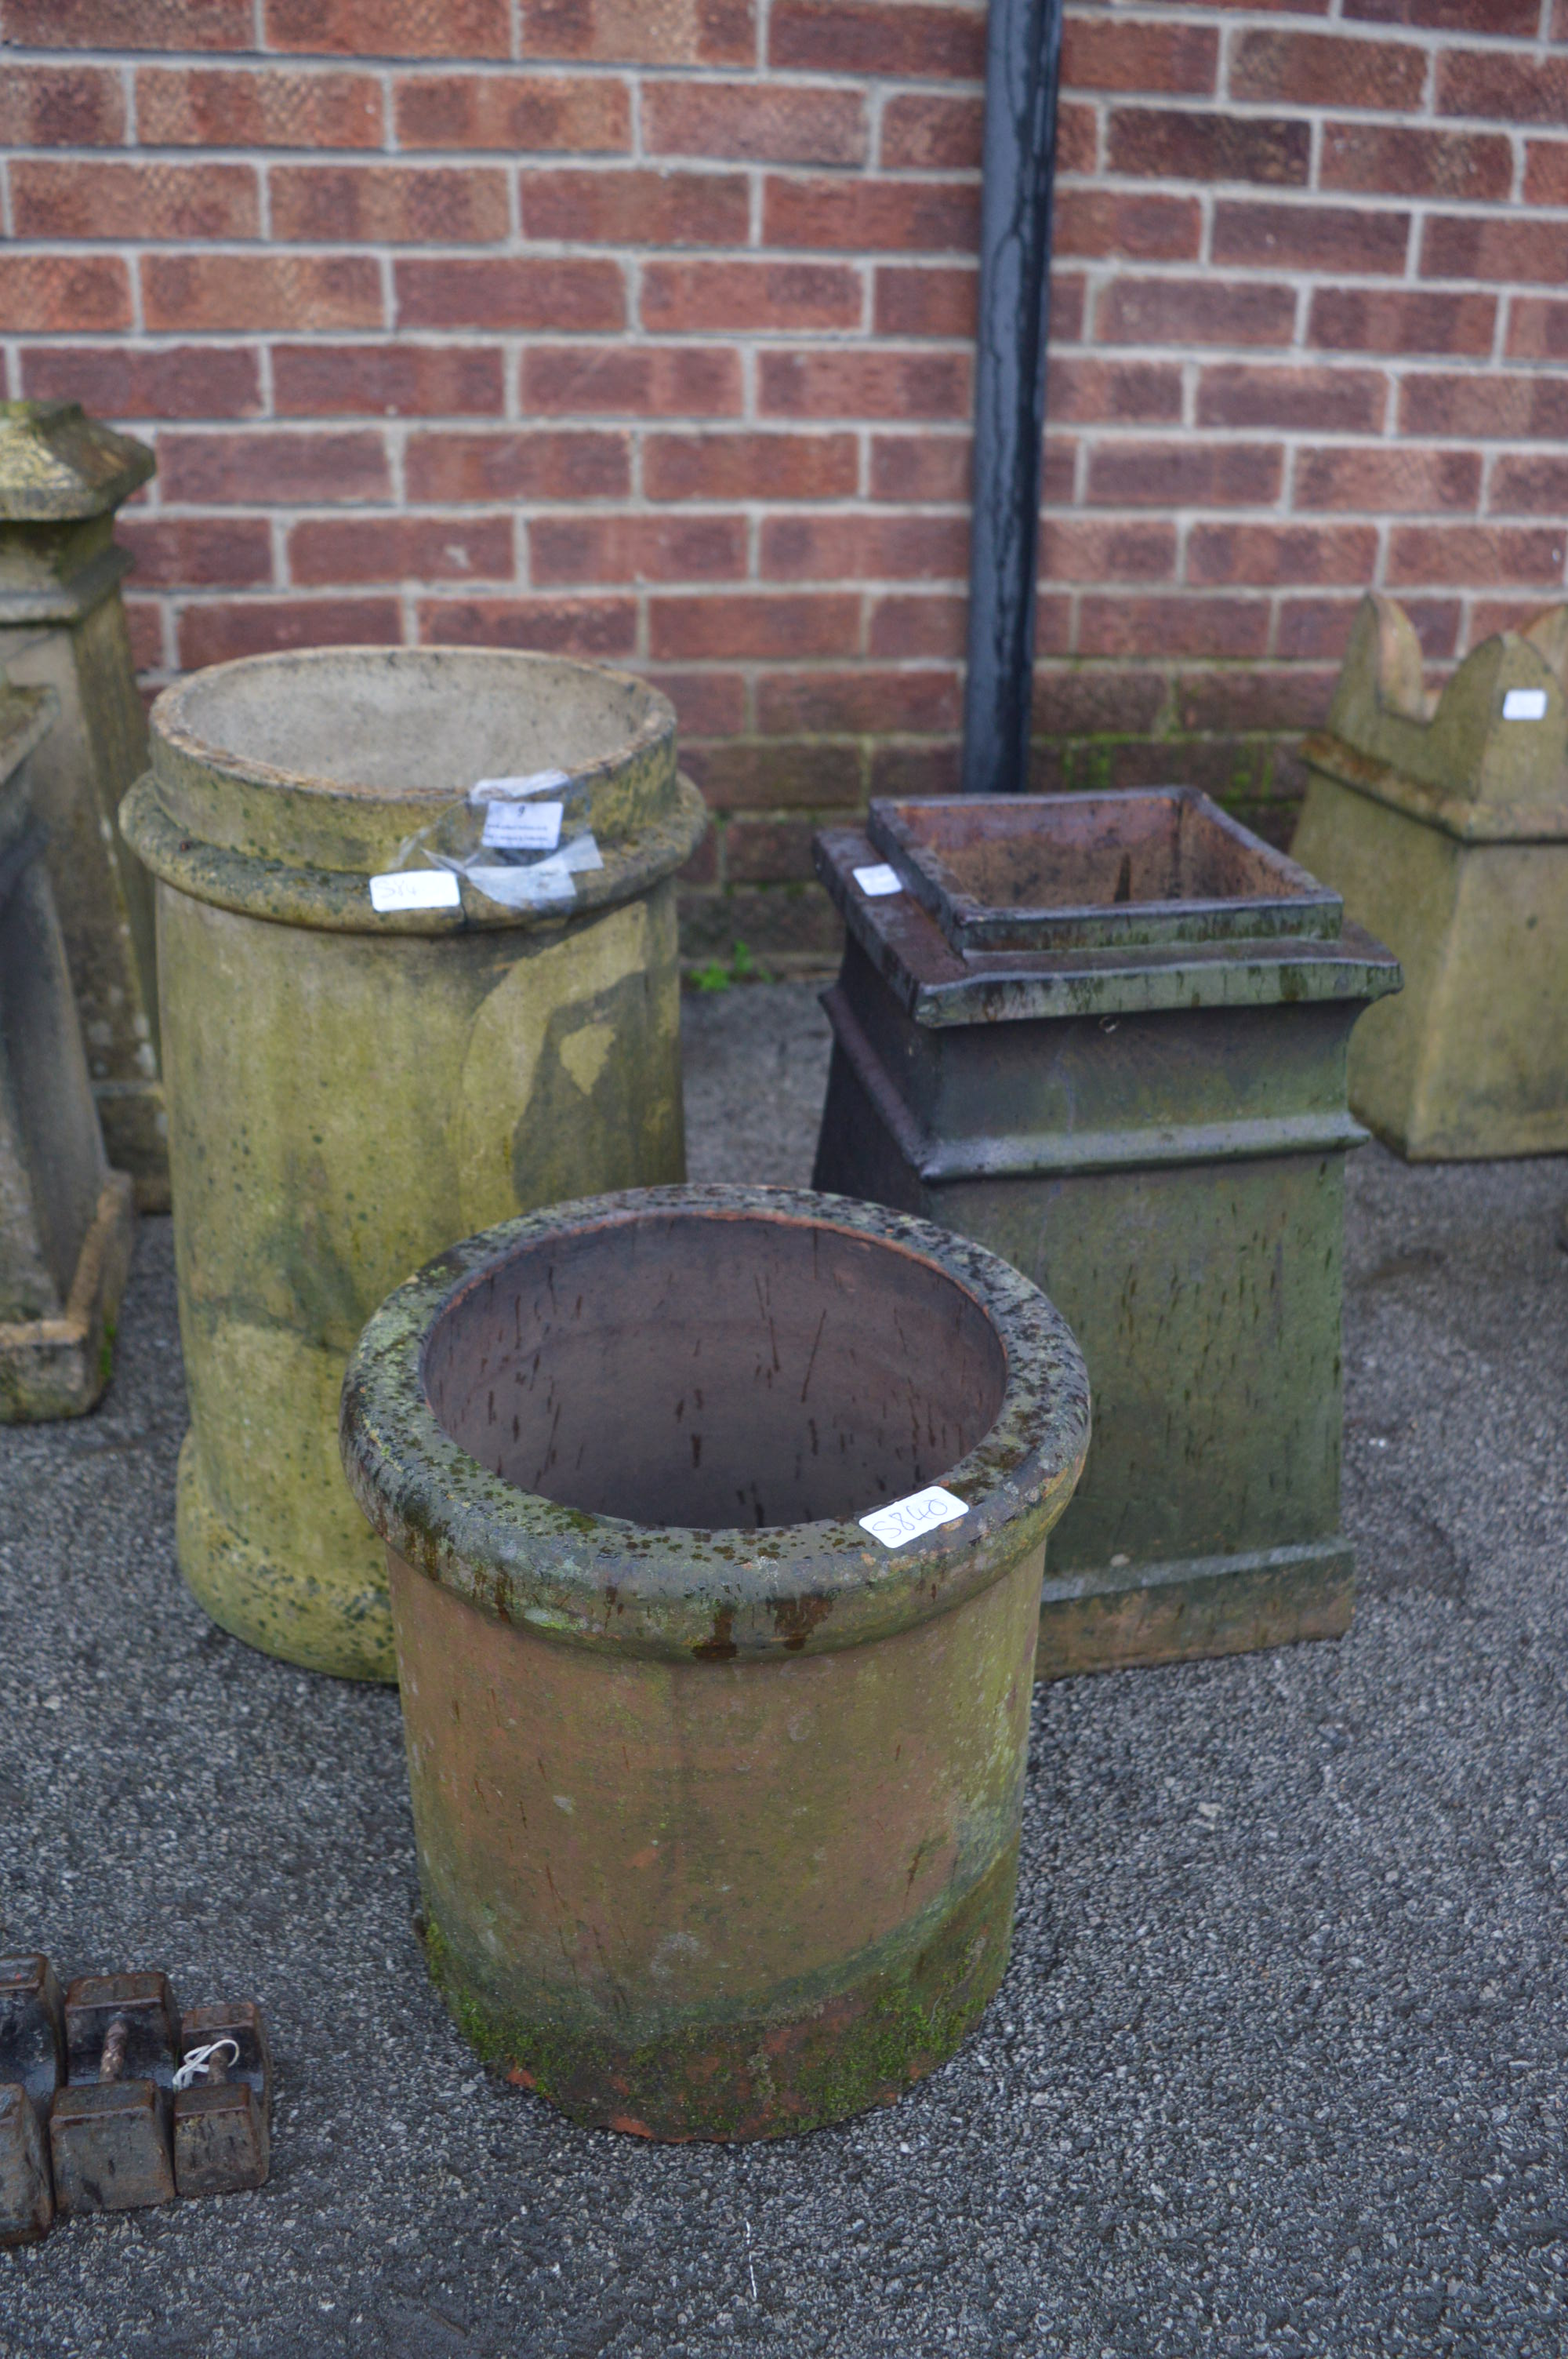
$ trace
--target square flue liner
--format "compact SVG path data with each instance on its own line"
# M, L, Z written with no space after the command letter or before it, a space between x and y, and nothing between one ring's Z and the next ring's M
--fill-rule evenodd
M1042 1286L1066 1315L1087 1355L1094 1397L1094 1438L1083 1484L1050 1542L1039 1663L1042 1675L1215 1654L1343 1631L1353 1608L1353 1555L1339 1526L1343 1157L1367 1136L1346 1104L1346 1043L1362 1008L1400 984L1398 962L1342 916L1338 897L1192 789L1110 794L872 804L865 828L819 834L816 865L849 929L840 978L824 997L836 1038L814 1184L920 1212L997 1249ZM854 872L886 863L903 889L869 897Z

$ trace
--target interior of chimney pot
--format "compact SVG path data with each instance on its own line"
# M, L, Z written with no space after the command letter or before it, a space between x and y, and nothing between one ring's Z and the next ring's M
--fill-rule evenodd
M939 1481L987 1434L1000 1410L1008 1365L1002 1341L975 1296L940 1268L904 1249L828 1224L765 1214L661 1214L611 1222L526 1245L464 1289L431 1328L422 1364L427 1401L445 1431L493 1475L560 1505L650 1527L759 1528L850 1518Z

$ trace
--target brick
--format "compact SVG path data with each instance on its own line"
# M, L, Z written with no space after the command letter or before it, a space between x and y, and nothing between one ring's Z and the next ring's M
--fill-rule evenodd
M653 500L712 499L818 499L851 495L858 484L858 445L852 434L796 435L788 433L711 432L700 435L649 434L643 446L643 489Z
M1492 513L1552 516L1568 511L1568 455L1540 453L1518 454L1503 452L1494 461L1487 505Z
M984 99L968 94L922 92L892 93L884 103L881 126L879 160L883 169L948 170L979 170L983 153Z
M750 230L750 187L744 176L732 173L598 169L591 171L524 169L520 180L523 234L528 239L621 245L744 245Z
M1334 669L1302 665L1184 674L1174 684L1175 716L1181 729L1205 732L1295 731L1324 725L1336 682Z
M1359 596L1325 599L1284 599L1281 603L1276 636L1276 652L1288 660L1339 662L1344 655L1350 630L1360 605ZM1428 602L1400 600L1416 631L1426 660L1444 660L1454 652L1461 610L1459 601Z
M1534 38L1539 27L1540 0L1343 0L1342 14L1346 20L1407 25L1415 27L1492 34L1498 37Z
M1154 728L1165 701L1166 683L1162 676L1148 667L1122 670L1107 666L1060 669L1040 667L1033 681L1032 726L1036 735L1097 734Z
M274 404L279 416L500 416L505 406L503 356L498 349L469 345L432 346L405 342L378 345L311 342L275 344L272 357Z
M162 498L168 503L266 506L385 499L392 489L382 435L367 431L315 434L271 429L231 434L175 431L159 437L158 480Z
M1306 106L1344 106L1409 112L1421 104L1426 82L1427 52L1416 44L1349 38L1317 33L1262 29L1240 32L1234 39L1227 83L1231 98L1253 104L1272 103Z
M976 329L979 276L974 268L945 266L907 266L877 268L874 280L873 320L875 333L887 336L931 336L972 339ZM1054 284L1052 288L1054 310L1058 290Z
M402 636L398 601L390 598L273 600L213 601L186 607L178 617L177 635L179 663L184 669L192 669L251 655L331 645L399 645Z
M457 74L399 78L394 85L394 117L398 145L404 148L490 148L508 153L625 153L631 146L630 92L627 82L606 76L551 76L537 74Z
M636 652L636 603L626 598L481 597L468 600L450 598L421 600L416 610L419 643L511 647L573 656L585 660L618 660Z
M758 415L827 419L968 419L973 409L968 353L838 349L814 352L764 352L758 362Z
M1541 437L1568 440L1568 381L1555 375L1454 374L1422 372L1407 375L1400 387L1399 429L1402 434L1476 437L1488 439Z
M927 593L887 595L871 601L867 635L867 651L871 657L895 660L935 658L951 660L962 658L966 651L967 597L959 594Z
M1506 201L1512 189L1513 159L1511 140L1501 135L1462 134L1381 125L1330 123L1324 126L1319 169L1319 186L1325 189L1465 201Z
M133 666L141 682L147 673L161 670L165 663L164 627L165 601L140 599L127 592L124 606ZM148 700L146 685L140 690L145 702Z
M694 582L745 579L748 566L748 527L742 516L539 516L529 526L529 571L535 586L548 587L584 583Z
M249 349L199 346L146 349L53 345L25 348L21 354L23 393L28 397L78 400L97 415L119 419L241 419L256 415L262 407L258 357Z
M1090 593L1080 600L1078 651L1086 656L1256 658L1264 652L1268 638L1269 603L1266 598L1248 599L1196 597L1189 593L1130 597L1125 592L1110 598Z
M125 117L124 96L119 76L109 70L85 66L62 67L8 63L0 81L0 144L10 147L119 145L124 138Z
M857 514L771 516L762 522L759 571L762 579L819 582L917 579L966 580L968 557L968 520L961 515L869 516Z
M653 262L642 271L641 305L643 326L653 332L795 332L860 327L863 319L864 295L860 271L847 266L757 261Z
M1378 558L1378 531L1373 525L1337 526L1198 523L1192 527L1187 540L1185 579L1195 587L1362 585L1372 579Z
M1298 509L1350 509L1387 515L1451 509L1473 510L1478 503L1482 462L1476 451L1401 446L1388 448L1320 446L1297 451L1292 484L1292 505Z
M754 0L529 0L522 17L522 51L525 55L665 65L755 65L757 46Z
M1451 49L1438 53L1434 110L1440 114L1460 114L1515 125L1536 123L1558 125L1568 124L1568 56L1522 56L1503 51Z
M379 82L368 73L304 71L267 67L243 69L151 67L138 70L135 82L137 136L144 145L186 147L374 148L383 141L383 105Z
M753 658L776 661L848 654L858 648L860 602L856 594L729 592L724 595L651 598L648 609L649 653L656 659L721 659Z
M1219 265L1244 265L1296 271L1402 274L1410 248L1410 213L1326 206L1318 201L1298 205L1222 201L1216 204L1212 241L1213 260Z
M16 236L38 238L159 239L251 238L259 234L259 195L254 168L239 164L111 163L17 159L10 167L13 224Z
M1208 95L1215 91L1218 48L1218 34L1210 27L1175 23L1119 22L1074 16L1064 27L1061 72L1064 85L1074 89L1167 94Z
M676 872L678 881L683 885L707 886L716 884L719 876L718 837L716 831L710 824L695 851ZM684 756L687 750L683 737L682 750ZM683 951L686 946L683 934Z
M783 893L767 889L731 888L712 896L687 894L680 903L681 941L687 956L730 956L736 940L743 940L771 964L779 964L816 975L836 965L842 950L843 929L825 892L813 883L803 891Z
M1092 447L1088 458L1087 499L1092 505L1163 508L1272 505L1279 497L1283 470L1281 445L1227 442L1206 444L1185 438L1172 441L1141 442L1112 441Z
M1242 181L1305 186L1310 174L1311 128L1303 121L1183 110L1113 109L1107 131L1108 168L1130 175L1205 181Z
M1059 188L1054 200L1054 250L1057 257L1107 258L1119 255L1141 260L1183 261L1197 259L1202 235L1202 212L1196 198L1101 188Z
M138 587L184 587L200 585L236 587L270 586L273 579L272 530L265 517L182 517L128 514L119 520L116 538L131 551Z
M1523 191L1526 201L1556 206L1568 205L1568 142L1543 142L1532 140L1527 143Z
M1387 403L1387 381L1380 373L1349 369L1254 366L1241 364L1205 367L1199 384L1196 419L1199 426L1295 429L1316 433L1381 431Z
M733 347L667 346L626 343L560 345L540 343L524 346L521 365L521 406L524 414L594 414L664 417L737 416L744 406L741 358Z
M870 793L877 797L906 798L953 795L960 790L962 746L957 736L945 743L884 742L871 745Z
M1039 569L1041 579L1052 583L1122 582L1140 582L1173 581L1175 574L1176 536L1174 525L1140 520L1114 522L1096 517L1044 516L1039 537Z
M1489 355L1495 332L1497 299L1489 294L1449 294L1389 289L1319 288L1313 297L1307 337L1308 345L1349 352L1402 354L1423 353Z
M940 502L967 505L970 497L972 443L969 434L875 435L871 438L870 491L872 499L923 503Z
M1058 101L1054 168L1057 174L1093 174L1098 167L1099 132L1098 109L1095 106Z
M417 243L464 244L495 243L510 234L510 208L505 175L492 168L335 165L273 167L269 175L272 236L280 242L402 244Z
M724 834L725 875L737 882L795 882L812 877L811 842L815 825L808 820L793 821L741 819L730 823Z
M125 266L119 257L101 255L0 254L0 316L9 332L76 333L125 330L132 325L130 286Z
M841 809L860 805L863 795L861 750L854 745L745 740L716 747L682 747L683 756L709 806L715 811L778 810L793 807ZM730 874L740 874L731 862Z
M1469 591L1484 584L1509 582L1559 586L1563 579L1568 531L1562 525L1534 528L1520 526L1431 525L1396 526L1390 533L1386 574L1390 585L1450 585Z
M914 5L913 0L773 0L769 20L768 65L903 78L982 79L984 71L984 20L970 7Z
M868 160L869 136L865 100L860 92L827 86L756 81L734 82L682 81L645 82L642 94L642 135L644 153L801 165L856 166Z
M1514 295L1510 302L1507 337L1507 351L1509 358L1524 360L1568 360L1568 302L1541 297Z
M557 332L618 329L625 325L625 284L621 264L606 258L553 258L530 255L489 258L421 258L397 261L395 271L397 327L525 329Z
M747 686L743 678L732 672L709 669L654 669L645 673L651 683L671 698L676 710L683 756L691 738L734 736L742 733L747 725Z
M1209 277L1187 279L1168 277L1144 279L1117 276L1101 290L1095 316L1095 335L1100 343L1251 344L1287 345L1292 341L1296 305L1292 288L1268 282L1227 282Z
M630 465L625 436L603 431L423 431L410 434L404 457L406 496L411 502L447 504L501 501L625 497L630 488Z
M858 665L836 670L764 674L757 682L757 726L764 735L857 735L895 733L944 733L957 729L962 716L961 680L957 669L874 669Z
M1540 281L1559 285L1568 277L1568 223L1539 219L1434 215L1427 217L1420 258L1422 277L1476 278L1492 285L1509 280Z
M248 49L252 46L254 24L253 0L5 0L3 34L7 44L21 48L218 51Z
M507 0L263 0L265 46L274 50L372 57L428 57L506 58L511 52L511 12Z
M1176 423L1182 417L1182 376L1179 365L1170 363L1094 360L1076 357L1054 360L1049 375L1047 404L1053 423L1108 423L1129 424Z
M515 572L514 527L510 515L455 516L402 516L306 519L291 528L287 547L290 578L298 586L331 586L364 583L514 579Z
M970 181L903 181L859 179L803 179L768 178L763 188L763 243L774 246L973 252L978 247L979 191Z
M1521 634L1540 617L1543 607L1538 594L1516 599L1476 599L1470 607L1468 624L1464 635L1464 648L1466 652L1489 637L1509 631Z
M380 268L373 257L354 255L308 256L259 254L147 255L140 262L144 315L148 331L238 332L378 329L384 327Z

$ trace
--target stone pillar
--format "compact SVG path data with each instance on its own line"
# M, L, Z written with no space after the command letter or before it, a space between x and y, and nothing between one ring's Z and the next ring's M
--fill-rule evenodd
M143 1210L168 1209L167 1135L158 1048L151 880L120 837L115 818L122 796L146 765L146 720L136 687L119 582L131 560L112 539L114 510L154 472L154 455L143 445L85 417L79 405L43 401L0 403L0 661L17 685L50 687L59 700L60 717L33 758L33 789L103 1136L110 1161L131 1174Z
M94 1405L108 1378L114 1317L127 1271L135 1215L130 1179L108 1167L87 1072L62 942L29 793L28 761L42 745L58 708L49 689L12 690L0 679L0 1424L78 1415Z

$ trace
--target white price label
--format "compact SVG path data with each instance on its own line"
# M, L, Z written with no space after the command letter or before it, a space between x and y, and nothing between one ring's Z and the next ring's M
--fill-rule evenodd
M554 800L530 803L492 802L486 805L481 842L485 848L553 853L558 844L564 809L563 802Z
M373 908L381 914L423 909L461 907L458 876L447 870L417 870L375 875L368 880Z
M968 1511L967 1503L940 1486L933 1486L859 1517L860 1525L889 1549L907 1543L941 1526L962 1518Z
M564 789L570 785L569 774L553 766L533 774L481 778L470 788L468 799L474 806L495 802L517 802L546 793Z
M1505 691L1501 716L1508 721L1539 721L1546 716L1548 702L1547 691L1541 688L1517 688Z
M891 864L882 864L853 869L854 880L867 897L881 897L900 893L903 889L903 882L896 870Z

